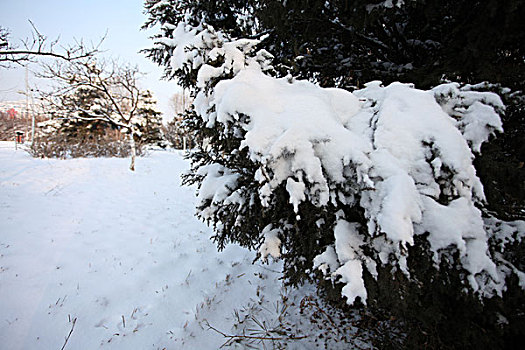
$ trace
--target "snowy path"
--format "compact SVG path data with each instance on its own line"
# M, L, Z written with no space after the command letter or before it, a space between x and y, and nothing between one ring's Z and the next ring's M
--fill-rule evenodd
M161 348L177 348L183 338L191 338L184 327L194 320L197 311L216 296L227 276L249 275L253 255L235 246L219 254L209 239L210 230L193 217L194 196L192 189L180 187L180 174L188 165L178 154L167 152L155 152L151 157L140 159L136 173L129 172L126 159L79 159L63 161L33 159L20 150L16 152L2 142L0 152L0 342L2 349L60 349L76 318L75 326L67 345L70 349L93 349L103 347L130 349ZM222 338L208 331L200 342L222 342Z

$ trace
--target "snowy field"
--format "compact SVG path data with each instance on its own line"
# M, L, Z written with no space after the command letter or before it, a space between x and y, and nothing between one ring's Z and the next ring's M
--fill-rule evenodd
M236 347L243 348L250 342L257 348L285 348L317 349L319 332L311 321L316 310L312 303L305 303L305 296L315 293L309 285L298 292L285 290L278 281L280 264L251 264L256 254L236 246L230 246L219 253L209 238L213 231L194 218L194 188L180 187L180 174L187 169L188 163L176 152L156 151L144 158L139 158L135 173L128 170L129 159L78 159L66 160L34 159L22 150L15 151L11 143L4 142L0 144L0 349L216 349L228 341L240 340ZM335 333L332 348L370 348L363 337L353 337L354 346L345 345ZM269 337L265 330L283 328L281 340L273 334L274 340L255 339ZM228 338L218 332L228 335L244 334L254 338ZM283 338L292 335L298 339L292 342Z

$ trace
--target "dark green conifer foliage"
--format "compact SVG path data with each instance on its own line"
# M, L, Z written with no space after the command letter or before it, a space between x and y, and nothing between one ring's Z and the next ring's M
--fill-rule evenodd
M144 125L139 125L138 128L141 134L137 139L139 146L148 145L156 145L162 147L166 146L164 137L162 133L162 113L156 109L156 103L150 91L146 89L141 95L142 104L137 109L137 115L145 120Z

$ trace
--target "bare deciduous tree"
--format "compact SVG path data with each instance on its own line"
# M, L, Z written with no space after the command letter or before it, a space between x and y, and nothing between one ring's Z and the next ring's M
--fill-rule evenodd
M182 115L186 110L190 108L193 100L184 90L182 92L173 94L170 100L170 106L174 114L174 118L168 122L164 129L165 136L174 148L183 149L192 148L195 141L188 129L184 124Z
M151 95L149 91L139 90L138 81L141 74L136 66L122 65L115 61L98 60L92 56L85 59L69 61L58 60L51 64L43 64L43 73L38 73L40 77L51 79L55 82L55 86L49 91L39 91L40 97L48 107L49 113L54 119L71 119L97 121L104 121L117 127L128 136L131 148L131 162L130 169L134 170L137 151L137 144L141 135L141 126L145 125L148 115L144 115L142 106Z
M188 97L188 93L183 90L182 92L173 94L170 99L170 106L172 109L176 117L190 107L193 101L193 100L189 95Z

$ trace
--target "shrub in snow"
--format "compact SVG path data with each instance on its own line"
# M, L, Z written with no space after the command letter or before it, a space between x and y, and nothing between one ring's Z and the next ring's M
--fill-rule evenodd
M352 93L339 89L325 89L305 81L296 81L291 77L276 79L271 76L270 53L257 49L258 40L234 40L206 25L192 27L182 22L176 26L166 24L162 29L165 36L157 39L157 49L169 52L170 70L187 81L193 76L195 92L194 110L185 117L203 141L202 147L191 154L192 170L185 178L186 183L198 185L198 216L214 226L219 248L232 241L259 250L262 258L284 258L284 274L289 283L296 284L315 273L340 286L340 295L347 304L359 303L418 310L436 303L445 309L447 301L431 300L438 294L473 305L503 297L511 284L525 288L522 259L506 256L506 246L519 245L525 233L525 222L503 223L482 213L485 198L483 188L473 165L474 156L492 134L503 131L499 115L505 107L497 94L476 91L453 83L438 86L428 91L419 90L409 84L394 83L387 86L375 81Z
M62 158L60 159L83 157L128 157L131 153L130 147L128 142L118 140L118 131L114 129L102 122L98 121L91 122L83 120L63 119L50 119L50 120L39 123L35 140L29 150L30 154L35 157L48 158Z

